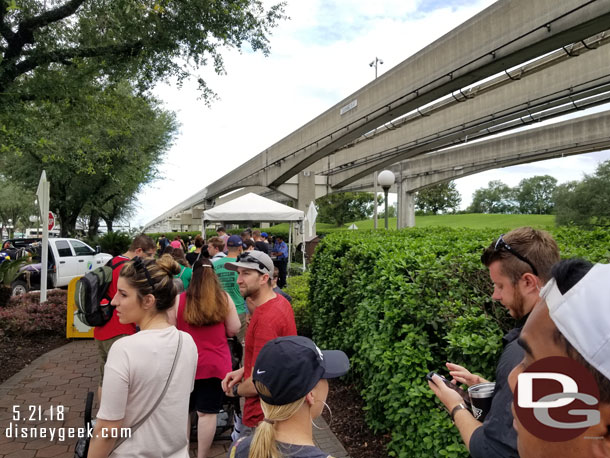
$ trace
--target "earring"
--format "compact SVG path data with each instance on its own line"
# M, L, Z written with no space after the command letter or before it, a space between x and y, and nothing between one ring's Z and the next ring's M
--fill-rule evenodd
M328 409L330 418L328 423L328 427L332 422L333 417L332 415L332 411L326 402L322 401L319 401L320 402L322 402L325 408L326 407ZM320 430L330 429L329 427L325 428L322 428L317 425L314 421L312 417L311 419L310 417L312 425L317 429ZM313 402L319 402L317 401L315 401Z

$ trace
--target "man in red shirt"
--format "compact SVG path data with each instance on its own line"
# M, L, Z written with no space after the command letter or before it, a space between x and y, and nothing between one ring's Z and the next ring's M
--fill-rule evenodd
M222 381L222 387L228 396L246 397L243 412L243 424L250 429L254 428L262 421L264 417L260 404L258 394L252 381L252 369L259 352L267 342L277 337L296 335L296 327L293 310L288 301L273 291L272 278L274 267L272 260L267 254L259 251L250 251L239 256L237 262L225 263L225 269L238 271L237 283L241 294L246 300L252 316L246 334L245 342L244 367L235 371L228 373ZM251 431L242 431L242 435L247 435Z
M114 310L111 319L102 326L94 327L94 337L97 342L99 352L100 374L98 393L98 403L101 399L101 390L104 372L104 368L109 350L115 341L123 337L134 334L136 330L135 324L121 324ZM117 291L117 285L120 272L124 264L136 256L144 258L154 256L156 250L156 246L153 240L147 235L141 234L134 239L127 252L121 255L114 257L111 261L112 266L119 264L113 271L113 280L111 284L108 288L108 297L113 298Z

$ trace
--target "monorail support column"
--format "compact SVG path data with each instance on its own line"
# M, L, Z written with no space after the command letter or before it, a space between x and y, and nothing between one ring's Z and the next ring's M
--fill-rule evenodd
M415 227L415 192L404 192L407 188L407 181L405 178L401 184L398 196L398 228L411 227Z

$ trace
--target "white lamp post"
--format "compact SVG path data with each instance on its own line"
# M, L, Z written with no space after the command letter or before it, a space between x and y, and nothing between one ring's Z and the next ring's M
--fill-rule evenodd
M388 194L390 187L394 184L395 180L395 176L393 172L389 170L384 170L378 174L378 178L377 179L379 184L384 191L385 197L385 229L388 230Z

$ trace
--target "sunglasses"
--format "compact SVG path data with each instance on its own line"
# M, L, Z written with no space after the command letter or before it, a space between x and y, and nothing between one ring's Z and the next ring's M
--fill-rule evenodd
M148 282L150 286L154 289L155 285L155 283L152 278L149 272L141 258L137 256L133 258L134 267L138 270L144 272Z
M267 272L269 272L269 270L267 266L266 266L260 261L249 254L247 253L241 253L236 261L241 262L245 262L254 263L258 265L261 269Z
M502 250L502 249L508 252L522 261L528 264L531 268L534 275L538 276L537 270L531 261L524 256L520 254L515 250L507 243L504 241L503 236L505 234L501 234L501 235L496 242L494 248L497 251Z

